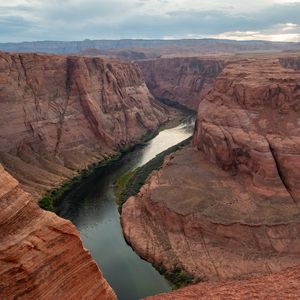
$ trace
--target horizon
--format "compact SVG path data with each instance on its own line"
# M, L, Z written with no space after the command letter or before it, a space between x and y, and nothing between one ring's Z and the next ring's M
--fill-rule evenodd
M0 42L0 44L12 44L33 43L54 42L71 43L73 42L78 43L90 41L92 42L97 41L167 41L165 42L172 41L199 41L203 40L224 42L229 41L227 42L247 43L252 42L257 43L261 42L272 43L276 43L289 44L287 43L295 44L299 44L300 42L300 41L281 41L259 40L240 40L225 38L119 38L121 39L116 38L108 39L110 38L104 39L94 39L84 38L86 39L70 40L28 40L13 42Z

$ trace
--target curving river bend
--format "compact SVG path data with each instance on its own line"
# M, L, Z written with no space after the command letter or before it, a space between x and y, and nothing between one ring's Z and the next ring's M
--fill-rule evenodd
M131 152L123 156L120 160L113 162L108 166L98 170L80 185L69 193L61 203L57 209L57 213L62 217L69 219L74 223L80 232L85 248L89 249L90 253L101 269L105 277L116 293L119 300L135 300L152 295L171 290L171 286L167 280L155 270L153 266L139 257L125 241L122 232L118 210L115 200L114 189L114 184L118 178L131 170L143 165L153 158L158 154L172 146L177 144L191 136L194 128L194 121L192 117L188 117L184 122L177 127L161 131L156 137L149 141L146 145L140 146Z

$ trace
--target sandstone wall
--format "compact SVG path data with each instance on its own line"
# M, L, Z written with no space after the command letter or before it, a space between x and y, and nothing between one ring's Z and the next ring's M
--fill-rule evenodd
M236 175L245 177L245 183L252 188L255 193L266 196L280 197L283 191L287 191L296 203L300 202L300 82L300 73L291 69L283 68L276 59L270 60L252 60L248 59L230 64L218 78L215 84L214 89L199 106L198 115L194 139L194 145L206 155L207 159L224 169L232 172Z
M166 58L151 60L138 61L138 65L139 65L148 87L153 95L157 97L176 101L194 110L197 110L199 103L210 89L211 89L216 78L225 66L225 62L223 60L199 58L179 58Z
M109 300L116 299L115 294L103 277L100 271L88 252L84 249L78 233L74 226L68 221L60 218L54 214L40 209L30 195L23 191L18 182L0 166L0 269L0 299L7 299L98 299Z
M167 119L165 110L154 101L145 84L138 69L134 64L110 61L105 61L99 58L68 57L32 54L20 54L0 53L0 161L11 174L18 179L24 188L35 196L39 196L44 191L59 184L63 180L73 175L75 170L84 168L88 165L111 155L121 149L134 144L145 134L155 130L159 124Z

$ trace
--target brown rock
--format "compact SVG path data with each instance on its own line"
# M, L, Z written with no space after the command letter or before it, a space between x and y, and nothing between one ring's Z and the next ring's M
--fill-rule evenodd
M167 58L151 60L137 61L140 67L146 83L149 89L153 95L159 98L163 98L176 101L194 110L197 110L199 103L212 87L215 80L225 66L225 61L221 59L205 58L186 58L178 57L176 58Z
M149 300L185 300L189 299L200 300L208 299L213 300L230 300L269 299L279 300L280 299L299 299L300 291L300 266L295 266L297 267L290 268L277 274L259 277L249 280L236 281L224 283L204 284L199 284L178 290L174 292L166 294L162 294L152 297L146 298Z
M250 276L276 272L293 265L300 264L300 210L288 193L282 187L274 188L273 193L268 196L258 194L239 177L234 177L228 172L222 170L214 164L207 161L204 155L194 150L190 147L174 154L166 160L164 168L152 176L136 197L129 198L122 209L122 226L126 239L139 254L150 262L158 265L163 264L169 271L177 266L201 279L214 281L230 279L245 278Z
M255 58L231 60L217 79L213 89L200 104L194 138L195 149L187 148L172 155L167 159L163 168L152 176L137 196L130 198L122 209L122 226L127 240L141 256L156 264L162 264L169 270L177 266L204 280L219 281L246 278L259 275L279 272L285 268L300 264L300 208L299 204L300 174L300 133L299 129L300 71L284 68L277 58Z
M100 271L88 252L84 249L78 233L74 226L69 222L58 217L54 214L41 210L28 194L22 190L18 182L3 169L0 164L0 285L0 299L98 299L109 300L116 299L115 294L103 277Z
M237 175L245 177L245 182L257 194L268 197L281 193L280 190L288 192L297 204L300 200L300 110L300 72L283 68L276 59L264 59L254 60L252 59L230 63L215 83L214 89L199 106L196 131L194 137L194 145L205 154L207 158L225 170L229 170Z
M165 109L154 101L141 76L138 68L134 64L114 61L106 61L100 58L72 57L31 54L18 54L0 53L0 161L12 175L18 179L23 187L37 197L44 191L57 185L65 179L74 175L75 170L84 168L91 164L111 155L122 149L134 144L145 134L155 130L159 124L167 119Z

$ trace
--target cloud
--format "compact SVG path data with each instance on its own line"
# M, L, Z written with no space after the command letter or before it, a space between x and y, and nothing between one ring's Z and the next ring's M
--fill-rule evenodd
M228 0L225 6L222 0L209 1L205 0L201 1L187 0L139 0L54 0L49 1L35 0L16 0L6 1L0 0L0 41L47 40L79 40L87 38L94 39L143 38L155 38L174 37L178 38L201 37L228 37L240 39L273 39L300 41L299 32L300 0L291 2L282 0L253 0L247 3L235 0Z

